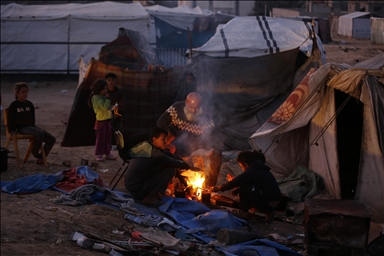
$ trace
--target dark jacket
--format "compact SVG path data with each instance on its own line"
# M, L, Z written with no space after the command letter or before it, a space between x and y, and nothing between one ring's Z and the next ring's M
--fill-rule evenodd
M10 105L8 109L8 130L10 133L24 127L31 126L35 126L35 109L33 103L27 100L24 102L18 100L14 100Z
M267 202L273 202L279 200L281 193L275 178L270 171L270 167L269 167L259 160L258 160L250 166L241 174L235 178L233 180L219 186L220 191L224 191L229 190L233 188L240 187L243 185L251 183L255 189L259 190Z
M151 179L152 174L161 168L166 167L171 167L185 169L190 169L189 165L183 161L172 157L172 154L166 151L152 146L149 142L142 142L131 149L130 154L131 158L125 179L126 179L125 185L129 191L133 191L140 190L145 182L149 179Z

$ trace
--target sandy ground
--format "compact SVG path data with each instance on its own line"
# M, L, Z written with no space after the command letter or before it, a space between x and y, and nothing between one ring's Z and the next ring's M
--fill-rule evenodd
M130 238L129 232L130 228L129 223L123 218L124 212L104 206L98 205L92 205L76 207L57 205L53 202L63 194L56 191L47 190L37 193L25 195L11 195L1 192L1 255L101 255L106 253L91 251L82 248L70 240L71 233L76 230L97 234L102 237L114 240L126 240ZM74 98L77 86L77 79L68 79L59 80L30 80L26 81L30 86L29 100L33 102L36 108L37 125L47 130L57 138L57 142L48 158L49 167L40 166L35 163L35 159L31 156L28 162L22 168L17 170L13 153L9 154L8 171L1 173L1 180L9 181L33 174L51 174L68 169L62 163L68 160L73 168L80 165L81 159L88 159L90 163L94 161L94 147L87 147L65 148L60 146L66 127L65 122L68 117ZM327 56L327 62L345 63L352 66L384 51L384 45L372 45L368 40L357 40L342 38L334 38L335 42L325 45ZM304 234L302 224L302 215L298 214L293 222L275 221L268 225L256 220L251 222L253 230L262 233L266 236L275 233L286 239L292 235L294 239L304 239L297 234ZM109 183L123 161L119 160L102 162L95 171L99 174L104 182ZM14 83L18 82L20 78L16 76L12 77L7 76L7 80L2 77L1 86L2 106L7 107L14 99L12 90ZM379 232L383 227L379 225L373 224L369 241L378 236ZM1 144L4 145L6 140L2 114L1 119ZM304 253L304 244L302 240L298 245L288 246L300 252ZM21 154L25 153L27 143L19 142ZM115 189L126 192L122 180ZM125 231L125 234L114 234L113 230ZM297 205L299 210L302 205ZM13 150L11 145L9 150ZM117 151L112 152L117 155Z

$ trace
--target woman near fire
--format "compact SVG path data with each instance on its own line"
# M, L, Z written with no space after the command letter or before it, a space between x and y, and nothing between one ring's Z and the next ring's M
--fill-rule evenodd
M228 182L219 186L212 187L212 191L216 192L229 190L235 188L232 192L233 195L239 195L241 212L239 213L240 217L249 218L249 211L253 206L259 211L265 213L265 222L271 222L274 218L275 209L279 204L281 193L275 178L270 171L270 167L265 164L265 157L261 152L253 151L243 151L238 154L237 161L241 168L244 172L238 176L232 179L231 175L227 175Z

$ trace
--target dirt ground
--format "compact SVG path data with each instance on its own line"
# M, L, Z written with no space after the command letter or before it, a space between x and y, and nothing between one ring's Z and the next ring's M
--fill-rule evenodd
M1 255L105 255L105 253L92 251L81 248L74 242L70 241L70 237L73 231L79 231L93 233L110 240L128 240L130 236L130 223L125 219L122 211L101 205L73 206L57 205L53 202L63 194L52 190L45 190L37 193L22 195L12 195L5 193L1 193ZM35 104L36 110L37 125L50 132L57 138L57 142L48 158L49 167L37 165L32 155L22 169L17 169L13 155L9 153L8 170L0 175L2 181L12 181L22 177L34 174L51 174L68 169L63 165L63 161L70 161L72 167L80 166L81 159L88 159L90 163L94 161L94 147L85 147L65 148L60 146L66 128L65 123L68 117L74 98L78 81L72 78L60 80L30 80L26 81L30 86L29 100ZM301 224L303 219L302 212L303 204L294 205L296 214L294 220L286 218L284 212L280 213L280 217L269 225L256 220L251 220L252 230L267 236L274 234L279 234L279 242L299 252L304 254L304 230ZM333 43L325 45L327 62L345 63L352 66L384 51L384 45L372 45L369 40L361 40L342 38L335 38ZM95 171L99 174L104 182L109 183L123 161L119 160L102 162ZM14 83L19 81L20 77L15 76L1 80L1 92L3 108L8 106L14 99L12 89ZM377 237L384 226L372 223L369 241ZM2 114L1 119L1 144L4 145L6 140ZM21 154L25 152L27 143L19 142ZM115 187L122 192L126 192L122 181ZM116 156L118 151L112 151ZM12 150L12 144L8 149Z

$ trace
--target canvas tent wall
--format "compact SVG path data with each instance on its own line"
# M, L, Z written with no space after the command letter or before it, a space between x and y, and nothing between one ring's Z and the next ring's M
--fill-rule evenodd
M217 24L215 21L215 16L213 12L199 7L191 8L187 6L181 6L170 8L158 5L154 5L146 8L151 17L150 40L151 45L156 49L157 55L163 63L165 67L170 68L185 65L187 62L186 50L190 47L190 43L188 29L189 29L191 36L191 41L192 47L197 47L203 45L215 32Z
M384 18L375 18L371 17L371 42L373 43L380 44L384 44Z
M355 190L350 192L354 199L365 203L374 221L384 222L384 200L384 145L384 54L380 54L373 59L361 63L353 68L349 66L330 63L323 66L315 72L313 70L266 122L248 139L253 149L260 149L265 153L268 163L276 176L285 177L292 173L298 165L306 166L318 174L323 178L327 190L334 198L345 199L345 188ZM350 94L353 98L341 104L340 97L347 99ZM341 105L343 110L337 111ZM345 184L346 180L353 184Z
M23 5L13 3L1 7L1 73L78 73L78 61L81 55L87 63L92 57L97 57L101 47L117 37L118 28L122 27L141 32L148 38L149 34L149 15L141 4L137 3L129 4L105 1L104 2L84 4Z
M200 47L192 49L193 57L201 54L213 57L243 57L248 58L275 53L286 51L299 47L301 52L307 57L311 56L313 43L311 38L312 32L311 25L307 22L278 18L274 18L262 16L251 16L247 17L236 17L220 28L210 40ZM321 41L317 36L317 41L318 47L321 53L321 61L325 64L325 52Z
M368 39L371 37L370 32L370 21L371 13L369 12L353 12L339 17L339 21L338 34L344 36L352 37L353 38Z

